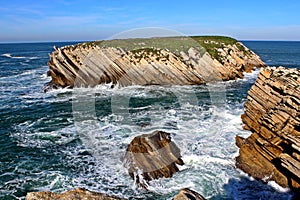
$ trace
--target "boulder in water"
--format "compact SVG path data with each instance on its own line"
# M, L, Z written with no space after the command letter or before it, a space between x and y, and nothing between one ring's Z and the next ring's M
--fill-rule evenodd
M130 176L134 179L135 183L147 189L148 181L164 177L169 178L175 173L179 171L177 165L182 165L184 164L181 158L180 149L176 145L171 139L171 134L166 132L160 131L154 131L156 132L135 137L129 145L126 152L125 157L125 165L127 168Z

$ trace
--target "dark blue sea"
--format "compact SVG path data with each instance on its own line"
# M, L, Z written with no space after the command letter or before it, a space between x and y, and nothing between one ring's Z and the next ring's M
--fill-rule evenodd
M208 199L259 199L264 200L275 199L291 199L292 194L288 189L280 187L273 182L266 184L254 180L236 168L234 158L239 154L235 143L235 135L246 137L251 134L242 129L241 115L248 91L255 80L259 71L247 74L243 80L239 80L201 86L133 86L122 88L112 88L109 84L87 89L59 89L44 93L44 85L51 80L47 75L47 64L54 45L59 47L72 43L34 43L32 44L0 44L0 199L24 199L27 192L48 190L58 192L79 187L132 199L171 199L179 189L188 187L202 194ZM121 162L127 146L134 137L155 130L163 130L171 133L174 140L181 150L185 164L175 176L169 179L161 179L150 182L149 191L138 190ZM244 44L257 53L270 66L300 67L300 42L263 42L245 41Z

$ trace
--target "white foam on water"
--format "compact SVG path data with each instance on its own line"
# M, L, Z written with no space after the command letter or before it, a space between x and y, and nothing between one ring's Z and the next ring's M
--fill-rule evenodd
M47 73L44 73L41 75L40 76L41 79L49 82L50 80L51 82L51 77L46 74Z
M6 54L2 54L1 56L14 59L28 59L31 60L38 59L41 57L33 56L29 57L23 56L13 56L13 55L9 53L4 53Z
M8 58L21 59L23 59L27 57L21 56L12 56L11 54L7 53L1 55Z
M268 184L270 186L276 190L276 191L284 193L290 192L290 189L288 188L284 188L279 185L275 182L273 181L269 181Z
M215 157L214 157L207 155L188 155L183 157L183 160L185 164L193 166L198 166L196 165L202 164L204 165L208 163L213 163L222 165L226 166L226 165L230 166L229 165L233 166L235 161L226 159Z
M235 145L235 134L246 136L250 133L241 129L242 124L240 116L243 112L241 104L231 108L222 100L223 106L217 102L211 105L210 101L195 105L189 98L194 97L195 93L203 92L207 93L207 89L203 87L185 86L168 87L156 86L145 87L141 86L133 86L122 88L113 87L110 83L93 88L63 89L53 90L44 94L38 92L22 96L28 103L51 102L61 103L75 99L81 95L87 93L99 101L115 95L126 98L148 99L153 98L161 99L172 96L178 101L168 101L163 104L159 101L155 101L150 105L137 105L133 107L128 106L129 112L127 117L121 113L113 113L103 116L99 116L78 122L50 132L38 130L33 128L47 120L50 124L51 119L44 118L35 122L29 121L19 125L11 136L17 140L19 146L50 150L59 146L66 147L60 150L65 159L66 165L78 169L74 173L67 176L61 176L59 172L55 172L55 177L42 188L57 191L63 188L86 187L92 190L99 191L130 198L145 198L150 194L145 194L140 190L133 187L133 183L122 163L122 158L125 153L127 146L135 136L151 132L155 130L162 130L171 133L174 141L181 150L185 165L180 167L181 171L169 179L161 179L150 182L149 188L151 192L166 195L186 187L192 188L208 198L214 198L219 195L223 198L227 195L241 199L247 197L257 189L239 192L246 187L252 187L253 182L242 182L239 186L241 172L235 168L234 159L238 151ZM149 125L141 126L137 122L142 120L150 118ZM217 92L219 85L211 85L211 91ZM77 140L81 143L69 147L70 142ZM266 189L266 193L271 195L270 189ZM233 179L238 181L232 183Z
M3 54L0 56L11 58L11 54L7 53Z
M27 57L29 60L40 59L40 57L34 56L30 57Z
M248 73L246 72L242 73L244 74L244 78L242 80L246 81L250 81L249 80L254 78L255 80L260 72L260 68L258 68L254 70L253 71Z

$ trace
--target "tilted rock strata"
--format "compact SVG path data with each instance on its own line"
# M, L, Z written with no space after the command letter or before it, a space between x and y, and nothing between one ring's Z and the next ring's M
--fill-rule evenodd
M168 50L169 49L148 48L132 51L128 51L119 47L118 48L93 45L83 45L70 46L59 48L55 48L55 50L50 56L48 75L52 77L52 81L50 82L50 86L57 87L90 87L104 83L117 83L122 86L135 85L152 85L156 84L181 85L188 85L203 84L208 82L234 79L243 77L243 72L249 72L255 67L260 67L265 65L257 55L245 47L241 43L237 43L247 51L240 51L237 45L224 45L224 48L217 49L218 55L218 59L213 58L208 52L203 52L196 47L192 47L186 52L175 53Z
M196 192L192 190L186 188L181 190L180 190L178 194L172 199L174 200L205 200L205 198L203 196Z
M94 192L89 191L85 189L78 188L73 190L67 191L63 193L58 194L60 193L47 192L32 192L27 194L26 199L27 200L123 200L120 198L116 197L112 197L105 194Z
M171 134L161 131L154 131L156 132L135 137L129 145L126 152L125 157L125 165L128 170L129 174L134 180L136 184L142 187L147 188L148 181L164 177L168 178L173 176L173 174L179 171L177 165L183 165L179 149L174 142L171 141Z
M106 194L89 191L85 189L77 188L78 189L71 190L61 193L56 193L47 191L45 192L31 192L26 195L26 200L124 200L126 199L106 195ZM192 190L186 188L179 191L179 193L172 199L175 200L205 200L205 198L196 192Z
M236 166L255 178L262 179L266 181L274 180L283 187L290 187L296 189L300 189L300 71L296 69L274 68L267 68L262 68L260 73L255 83L252 87L248 94L247 102L245 104L245 112L242 116L242 120L244 124L244 128L252 131L252 135L246 139L237 136L236 141L238 147L240 148L239 155L236 159Z

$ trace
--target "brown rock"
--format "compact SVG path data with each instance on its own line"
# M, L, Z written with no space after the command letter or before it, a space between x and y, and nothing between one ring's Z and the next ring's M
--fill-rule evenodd
M239 155L236 159L236 166L255 178L267 181L273 180L283 187L290 187L296 190L300 190L300 111L300 71L297 69L286 69L282 67L276 68L267 67L262 69L255 83L249 92L247 100L245 104L245 112L242 116L242 120L245 125L244 128L252 131L252 135L246 139L236 136L236 145L240 148Z
M243 77L243 72L250 72L256 67L266 66L257 55L238 42L232 45L222 45L225 47L218 49L219 54L214 57L207 52L203 53L201 48L196 48L200 45L194 40L188 50L177 52L172 52L165 48L150 47L146 48L140 47L129 49L113 46L118 46L118 44L113 45L103 44L99 42L79 44L75 46L69 46L58 48L50 55L50 59L48 63L49 69L48 75L52 77L50 84L56 87L92 87L99 84L109 83L118 84L122 86L135 85L152 85L156 84L165 85L187 85L204 84L208 82L224 81ZM131 43L127 46L132 46L134 42L130 42L130 40L124 40L119 43ZM167 38L170 40L174 40L173 45L177 44L179 38ZM242 47L245 51L239 49Z
M109 196L105 194L94 192L89 191L85 189L77 188L78 189L71 190L60 194L47 191L48 192L32 192L27 194L26 197L27 200L121 200L121 198L110 196Z
M139 186L146 188L148 181L164 177L168 178L170 177L179 170L176 164L183 165L179 149L173 141L172 143L170 134L162 131L154 131L156 132L135 137L128 147L125 156L125 166L127 167L129 174Z
M194 191L187 188L180 190L180 192L172 199L175 200L205 200L205 198L201 195Z

